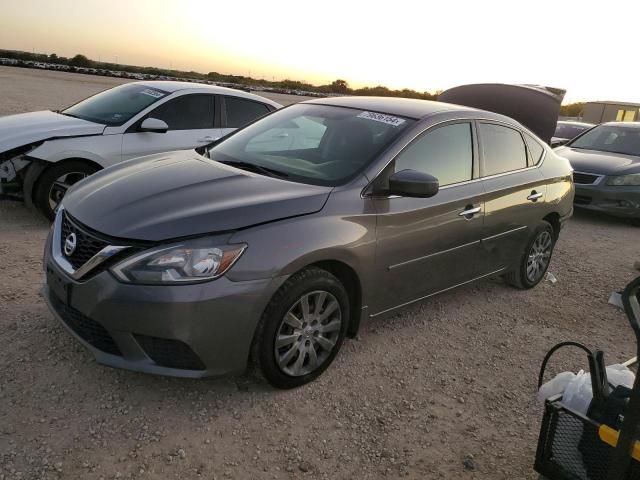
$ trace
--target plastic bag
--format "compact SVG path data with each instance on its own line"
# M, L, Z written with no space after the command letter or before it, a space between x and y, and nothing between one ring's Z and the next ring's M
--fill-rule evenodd
M562 402L566 407L578 412L586 415L593 397L590 374L580 370L577 375L570 372L564 372L559 374L553 379L542 386L538 393L538 400L543 401L547 398L555 395L562 394ZM621 385L632 389L635 378L634 373L625 366L620 364L615 364L606 367L608 383L614 387Z

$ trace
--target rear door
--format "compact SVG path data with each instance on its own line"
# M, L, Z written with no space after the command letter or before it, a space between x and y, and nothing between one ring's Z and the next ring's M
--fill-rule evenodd
M248 124L272 111L272 107L264 103L239 97L229 96L221 96L221 106L222 112L221 119L222 129L221 131L223 136L231 132Z
M476 264L483 224L482 184L478 179L477 151L472 121L450 123L429 129L410 143L389 165L381 175L382 181L394 172L406 169L418 170L435 176L440 182L440 191L432 198L414 198L393 196L372 198L377 212L377 232L376 275L377 287L374 308L378 313L470 280L476 275Z
M167 151L195 148L214 141L221 136L221 130L215 126L215 95L209 94L185 94L169 100L160 105L131 126L123 136L122 156L123 160L149 154ZM166 133L138 132L139 125L147 118L155 118L165 121L169 128Z
M479 137L481 156L480 170L484 187L485 222L481 245L482 252L479 263L480 273L485 274L502 270L514 265L521 257L532 231L545 214L546 182L537 165L545 151L532 136L526 135L531 143L531 149L527 148L527 144L521 131L505 124L486 122L478 122L477 126Z

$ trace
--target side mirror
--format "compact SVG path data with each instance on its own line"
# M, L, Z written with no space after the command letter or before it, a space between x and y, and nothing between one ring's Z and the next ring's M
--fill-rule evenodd
M431 175L410 169L406 169L392 174L389 178L389 194L407 197L426 198L431 197L437 194L439 190L439 183L438 179Z
M640 344L640 276L639 276L627 285L622 294L622 300L625 312Z
M162 120L150 117L144 120L138 129L138 131L143 132L162 133L166 133L169 128L166 122Z

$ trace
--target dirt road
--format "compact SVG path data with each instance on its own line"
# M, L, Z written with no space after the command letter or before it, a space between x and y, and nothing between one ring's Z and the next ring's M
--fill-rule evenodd
M42 280L41 251L49 225L18 203L0 201L0 480L52 478L220 479L365 478L458 479L535 479L532 467L542 408L533 401L538 367L545 352L558 341L570 339L606 349L612 362L634 355L634 347L623 315L607 303L608 294L634 277L633 261L639 259L640 229L612 219L578 213L563 232L550 268L559 282L545 282L531 291L516 291L496 279L470 285L415 306L393 318L364 325L357 340L348 340L333 366L314 383L294 391L275 391L251 378L208 380L169 379L110 369L96 364L51 316L37 293ZM113 80L100 78L20 79L10 88L4 83L7 73L0 69L0 114L39 108L56 108ZM560 355L555 369L586 367L583 356ZM20 98L28 98L29 108L23 107Z

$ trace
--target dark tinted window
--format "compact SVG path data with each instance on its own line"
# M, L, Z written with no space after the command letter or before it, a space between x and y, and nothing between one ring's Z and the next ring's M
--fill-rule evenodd
M571 148L595 150L599 151L617 153L640 156L640 128L632 124L627 126L602 124L592 129L569 144Z
M264 104L257 102L234 97L225 97L226 111L227 119L226 126L230 128L239 128L268 113L269 109Z
M554 135L556 137L566 139L572 139L592 126L587 126L575 124L567 123L558 123Z
M527 167L527 158L525 145L519 132L514 129L498 125L492 124L480 123L479 128L484 160L484 176L488 176L511 171Z
M205 94L193 94L189 95L184 95L170 101L160 106L149 114L149 117L157 118L166 122L171 130L208 129L213 128L214 116L214 96Z
M466 181L472 178L473 153L471 127L470 123L461 123L441 127L431 130L424 134L413 142L399 154L395 161L395 172L407 169L412 169L433 175L438 179L441 186Z
M525 132L524 134L527 145L529 149L530 156L529 163L530 166L537 165L540 161L544 152L544 149L540 143L530 135Z

